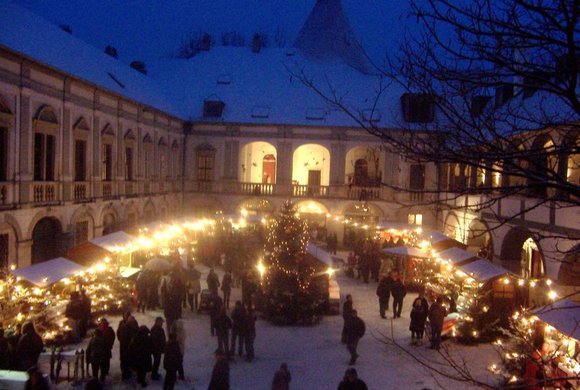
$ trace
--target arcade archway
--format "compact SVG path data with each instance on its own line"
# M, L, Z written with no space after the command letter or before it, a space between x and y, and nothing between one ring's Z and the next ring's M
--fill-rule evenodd
M32 235L32 264L37 264L55 258L59 257L64 255L65 249L63 243L63 231L60 223L56 218L50 217L45 217L38 221L33 230Z

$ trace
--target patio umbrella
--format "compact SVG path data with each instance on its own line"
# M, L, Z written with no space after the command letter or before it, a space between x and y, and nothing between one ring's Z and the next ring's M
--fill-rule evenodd
M159 272L168 271L172 269L172 266L169 261L166 260L162 258L153 258L146 263L144 267L146 270Z
M429 258L429 255L417 248L405 246L400 246L396 247L388 248L382 250L383 253L392 255L401 256L405 256L419 258Z

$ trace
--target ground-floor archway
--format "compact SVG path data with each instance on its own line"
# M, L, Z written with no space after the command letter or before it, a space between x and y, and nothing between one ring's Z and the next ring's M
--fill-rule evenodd
M352 247L368 236L369 232L374 232L374 228L378 223L383 214L382 210L377 206L371 203L362 202L348 205L344 210L344 229L343 244L346 246Z
M323 204L319 202L311 200L303 200L305 201L300 201L295 204L295 208L301 218L307 221L311 235L315 239L324 239L327 234L327 220L328 208Z
M39 220L34 227L32 234L32 264L37 264L55 258L59 257L64 255L65 250L63 233L61 224L55 217L46 217Z
M507 269L525 278L542 278L545 274L545 268L544 259L540 247L530 231L523 228L515 227L510 230L505 236L502 243L501 256L500 256L503 266Z

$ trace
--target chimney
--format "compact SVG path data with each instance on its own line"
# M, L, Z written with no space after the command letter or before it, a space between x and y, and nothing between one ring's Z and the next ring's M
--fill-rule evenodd
M107 47L106 45L105 52L106 54L114 58L118 58L118 53L116 48L112 46L108 45Z
M134 69L143 74L147 74L146 66L144 62L142 61L133 61L132 63L131 61L130 67Z
M199 45L199 50L202 51L209 51L211 47L211 37L208 33L204 33L201 38Z
M64 31L70 34L72 34L72 30L70 26L71 25L66 24L62 24L58 26Z
M255 34L254 35L252 41L252 46L251 48L253 53L258 53L261 51L263 44L262 37L257 33Z

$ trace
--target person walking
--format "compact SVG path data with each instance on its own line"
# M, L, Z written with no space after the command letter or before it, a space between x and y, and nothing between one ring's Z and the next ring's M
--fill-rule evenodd
M87 347L86 354L87 363L91 366L93 377L100 380L103 384L106 375L108 374L108 366L110 361L109 352L105 344L105 341L103 333L101 329L97 327ZM99 370L101 374L99 378Z
M289 385L291 381L291 374L286 363L282 363L279 369L275 373L272 382L271 390L289 390L290 386Z
M416 298L413 303L413 306L410 315L411 320L409 329L411 332L412 339L411 341L411 345L420 345L422 342L425 326L426 320L428 313L423 306L421 298Z
M218 350L215 354L216 360L212 372L210 383L207 390L230 390L230 375L229 358L225 355L223 351Z
M131 365L137 374L137 382L143 387L147 387L146 374L152 370L152 344L149 330L146 325L139 326L139 328L137 333L129 345L129 352Z
M401 278L400 274L397 272L393 272L393 277L394 281L391 288L391 293L393 297L393 318L400 318L403 304L404 297L406 296L406 287L404 283Z
M210 327L211 335L215 337L215 320L218 316L220 312L223 305L223 301L219 295L212 293L211 294L208 300L208 312L210 316Z
M109 373L110 369L110 360L112 357L112 350L114 345L115 339L115 333L111 326L106 318L100 318L97 329L100 329L103 335L104 342L105 346L106 359L102 361L100 380L103 385L105 383L106 377Z
M212 266L209 272L206 281L209 289L211 293L217 295L218 293L218 289L220 285L219 279Z
M36 331L32 322L25 322L22 327L22 335L19 340L16 349L16 362L17 368L21 371L25 371L32 367L37 365L39 357L44 347L42 339Z
M249 307L247 313L245 317L243 335L245 344L246 354L246 361L251 362L255 358L254 343L256 336L256 329L255 325L257 318L256 314L253 308Z
M199 312L199 295L201 292L201 287L200 278L198 277L189 281L188 286L188 298L190 306L192 312L195 310Z
M445 315L446 317L446 310L442 303L443 301L441 297L438 297L434 303L431 306L429 310L428 317L430 322L431 332L431 349L439 349L441 341L441 334L443 326Z
M129 347L139 328L137 322L130 312L126 312L123 316L123 320L121 320L118 326L116 335L119 341L120 351L120 366L122 374L122 379L126 380L130 378L132 374L131 361L130 356Z
M183 360L185 353L186 333L184 321L181 318L174 323L170 333L174 333L176 335L176 339L179 345L181 355ZM184 372L183 363L178 369L179 379L181 380L185 380Z
M391 275L391 272L389 272L388 276L382 278L377 287L376 293L379 299L379 309L381 318L386 319L386 312L389 307L389 302L391 294L391 289L394 281Z
M358 374L355 368L348 368L346 371L343 379L338 386L338 390L368 390L366 383L358 377Z
M223 299L224 305L226 309L229 309L230 298L231 294L232 286L232 276L230 272L228 271L227 270L222 279L221 285L221 289L223 293L224 298Z
M229 331L232 327L232 322L228 315L227 315L225 306L222 306L219 313L215 319L215 326L217 337L218 345L217 349L222 351L229 357L231 357L229 347Z
M344 323L343 322L343 326L341 338L341 342L346 345L347 339L346 341L347 323L349 318L352 313L353 309L353 300L351 294L347 294L345 302L343 304L342 314Z
M163 326L164 321L162 317L156 317L155 322L150 331L151 335L152 351L153 361L151 379L156 380L160 379L159 369L161 362L161 357L165 349L166 343L166 335Z
M357 316L357 311L352 309L352 313L347 322L347 330L346 334L347 348L351 356L350 360L349 365L354 365L356 361L359 356L357 352L358 343L365 333L366 327L364 322L361 318Z
M166 372L163 388L163 390L173 390L175 384L177 379L177 373L182 366L183 368L183 356L181 353L180 346L177 340L177 337L175 333L169 333L169 340L165 346L164 355L163 366Z
M236 348L236 339L238 342L238 356L242 358L244 347L244 340L243 333L244 323L246 315L246 311L241 301L237 300L231 314L232 324L231 340L230 355L232 358L235 354Z

